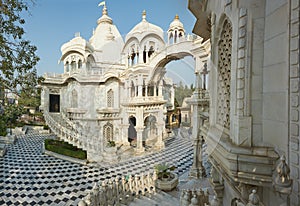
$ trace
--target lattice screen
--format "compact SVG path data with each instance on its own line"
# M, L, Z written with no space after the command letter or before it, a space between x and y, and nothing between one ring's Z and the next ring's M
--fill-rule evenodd
M113 125L109 122L108 122L104 125L103 130L103 134L104 138L108 141L113 141Z
M111 88L107 93L107 107L114 107L114 93Z
M218 87L217 110L217 123L222 126L229 129L230 127L230 97L231 67L231 63L232 41L232 27L230 22L226 20L224 23L219 43L218 56L218 83L217 89Z

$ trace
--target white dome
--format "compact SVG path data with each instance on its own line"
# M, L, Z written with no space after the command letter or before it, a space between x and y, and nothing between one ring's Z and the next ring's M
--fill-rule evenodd
M167 31L180 30L184 31L184 27L182 22L179 20L179 16L177 14L174 19L171 23L169 27L169 30Z
M126 41L132 37L132 36L141 35L145 36L151 33L153 33L161 37L161 39L164 39L163 34L163 29L160 28L160 27L150 23L146 20L146 13L144 10L143 14L143 18L142 21L135 26L126 36Z

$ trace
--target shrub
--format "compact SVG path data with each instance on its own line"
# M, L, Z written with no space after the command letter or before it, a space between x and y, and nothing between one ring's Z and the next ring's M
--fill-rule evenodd
M53 152L67 156L80 159L86 159L87 157L86 151L84 151L74 146L62 141L50 139L45 139L45 149L46 149Z
M158 179L166 178L170 178L171 176L171 171L173 171L177 168L174 166L169 166L169 165L165 163L160 163L162 164L156 164L154 167L155 171L157 175Z

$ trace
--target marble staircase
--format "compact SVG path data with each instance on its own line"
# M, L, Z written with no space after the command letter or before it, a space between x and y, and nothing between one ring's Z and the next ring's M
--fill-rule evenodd
M89 143L83 141L86 139L88 138L81 138L84 134L81 133L71 121L66 118L65 119L61 113L50 113L46 111L44 111L44 117L47 124L51 130L56 136L62 140L67 142L72 145L84 150L87 150L88 144Z

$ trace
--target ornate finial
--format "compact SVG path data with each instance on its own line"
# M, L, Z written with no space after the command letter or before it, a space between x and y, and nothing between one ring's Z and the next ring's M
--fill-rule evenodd
M108 14L106 5L104 4L103 10L102 11L102 15L107 15Z
M76 32L75 35L75 37L80 37L80 32Z
M107 15L107 12L106 3L107 2L103 1L99 3L98 6L98 7L103 6L102 15Z
M175 16L175 20L179 20L179 15L177 13Z
M218 199L215 195L213 198L213 199L210 204L212 206L219 206L220 204Z
M247 205L251 206L255 206L259 205L260 200L258 195L257 194L255 189L253 190L252 191L252 192L249 196L249 203Z
M286 160L284 154L280 159L280 163L278 165L276 169L277 173L277 176L275 180L276 184L280 186L287 186L287 187L291 185L290 173L290 169L288 165L286 164Z
M147 11L143 10L142 17L143 21L146 21L146 12Z

